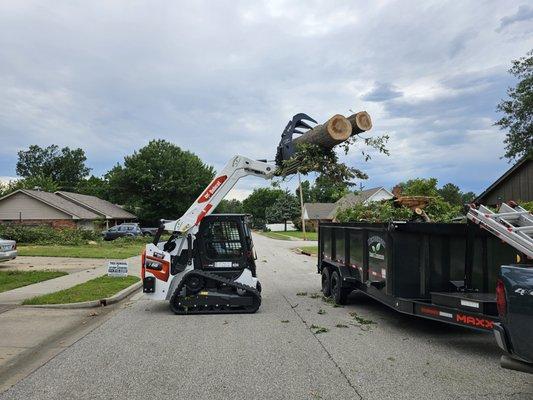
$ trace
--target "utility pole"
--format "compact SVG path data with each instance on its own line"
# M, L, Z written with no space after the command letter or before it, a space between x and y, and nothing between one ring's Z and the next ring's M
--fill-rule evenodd
M301 220L303 236L303 239L305 242L306 238L306 230L304 216L304 208L303 195L300 172L298 170L297 175L298 173L299 189L300 198L301 212Z

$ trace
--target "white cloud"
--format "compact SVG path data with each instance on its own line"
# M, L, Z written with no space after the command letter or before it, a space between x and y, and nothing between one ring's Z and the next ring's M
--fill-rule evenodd
M61 1L46 9L36 1L4 2L0 4L0 139L0 175L15 175L16 152L33 144L83 147L95 173L102 173L153 138L165 138L198 154L205 161L220 169L231 156L238 153L254 158L273 158L281 132L294 113L305 112L321 122L333 114L365 109L372 114L375 134L390 133L391 157L377 156L364 166L356 151L347 160L368 170L371 180L367 185L382 184L388 186L417 174L438 175L441 180L456 182L468 190L480 191L509 166L499 158L503 152L502 135L491 123L496 119L495 106L505 94L505 86L512 83L506 72L512 59L522 56L533 47L533 36L524 34L532 27L521 2L485 2L481 8L477 2L362 2L319 1L131 2L127 1L71 3ZM265 182L241 181L235 196L240 196ZM381 86L381 96L364 97Z

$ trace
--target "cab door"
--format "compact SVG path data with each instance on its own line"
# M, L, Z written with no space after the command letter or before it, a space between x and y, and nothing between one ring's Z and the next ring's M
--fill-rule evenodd
M240 219L214 215L204 219L201 224L197 237L199 252L198 263L197 267L206 270L215 270L219 272L228 272L242 270L245 266L245 252L246 246L242 224Z

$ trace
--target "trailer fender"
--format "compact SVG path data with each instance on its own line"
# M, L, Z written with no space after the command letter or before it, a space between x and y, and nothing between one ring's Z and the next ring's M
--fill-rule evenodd
M357 286L357 282L358 282L355 276L353 276L353 271L354 270L349 267L345 266L337 266L336 268L339 272L341 280L341 287L346 288L351 288L355 289Z

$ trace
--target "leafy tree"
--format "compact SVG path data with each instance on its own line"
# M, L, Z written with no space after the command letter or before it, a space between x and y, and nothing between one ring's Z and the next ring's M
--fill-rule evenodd
M189 151L185 151L173 144L164 140L151 140L149 144L124 159L124 166L116 165L105 177L109 180L110 198L115 202L124 205L138 215L140 219L150 220L159 219L175 219L181 216L211 181L214 176L213 167L204 164L199 157Z
M76 185L76 192L82 194L90 195L98 197L102 199L109 200L109 183L107 179L98 177L93 175L87 179L83 179Z
M243 214L244 210L242 202L236 199L233 199L229 200L223 199L216 208L215 212L219 214Z
M269 222L283 222L285 232L287 229L287 221L299 217L300 213L300 209L299 202L296 197L287 191L280 195L272 205L266 209L266 220Z
M314 185L310 189L310 195L311 201L316 202L327 203L331 203L335 202L349 192L349 184L345 182L335 180L326 175L319 175L315 181Z
M58 184L51 178L47 176L41 175L36 175L24 179L14 180L2 186L0 191L0 195L3 196L20 189L40 190L48 192L54 192L59 189Z
M525 57L513 61L509 73L519 79L516 87L507 89L508 99L503 101L497 106L497 110L505 114L500 120L494 123L502 129L507 129L506 137L504 141L506 153L503 155L510 160L526 156L533 156L533 50L530 50Z
M470 191L471 192L461 193L462 200L461 198L461 204L467 204L471 203L475 200L476 196L476 194L475 193Z
M89 174L90 170L85 164L86 158L84 151L80 148L74 149L67 147L60 149L57 145L53 145L43 148L37 145L31 145L27 151L18 151L18 161L16 165L16 171L18 175L24 178L29 178L38 176L47 177L53 180L57 185L59 189L66 190L73 190L81 180Z
M309 181L302 181L301 185L302 187L302 192L303 202L305 203L312 202L310 191L311 187L311 185ZM300 194L299 187L297 187L295 191L295 194L298 199L300 199Z
M416 178L406 181L408 182L403 182L398 185L401 189L402 195L409 196L427 196L436 197L440 195L437 188L438 180L435 178Z
M243 206L244 212L253 216L253 223L255 227L262 227L266 220L266 209L274 204L278 197L279 197L285 193L283 190L275 188L256 188L243 202Z
M442 188L438 190L439 195L447 202L451 204L458 205L462 205L462 193L457 185L450 183L446 183Z

